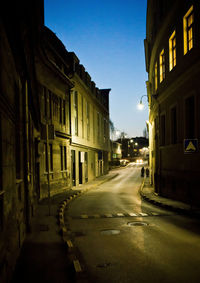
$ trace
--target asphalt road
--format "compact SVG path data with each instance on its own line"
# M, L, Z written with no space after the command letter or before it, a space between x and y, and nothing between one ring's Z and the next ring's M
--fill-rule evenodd
M73 243L80 253L80 261L84 266L87 271L89 282L120 283L134 282L138 283L143 282L183 282L193 283L200 282L200 222L195 219L179 215L175 213L157 207L142 200L138 192L141 182L140 171L142 167L131 164L131 165L117 171L119 175L114 179L83 195L72 202L66 211L65 216L68 222L71 232Z

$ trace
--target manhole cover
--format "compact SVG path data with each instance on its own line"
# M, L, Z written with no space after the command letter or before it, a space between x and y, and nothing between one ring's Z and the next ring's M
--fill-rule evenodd
M147 226L148 224L149 223L143 222L128 222L128 226Z
M101 234L104 235L116 235L120 233L120 230L108 229L110 230L105 230L101 231Z

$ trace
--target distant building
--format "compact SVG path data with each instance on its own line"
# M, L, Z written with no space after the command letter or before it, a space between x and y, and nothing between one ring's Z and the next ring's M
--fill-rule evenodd
M120 165L120 160L122 157L122 147L121 143L114 141L111 140L110 143L110 157L109 159L110 167L118 165Z
M141 155L141 149L144 148L148 148L148 139L144 137L140 137L128 138L123 137L119 139L116 141L121 143L122 157L122 158L126 158L134 160L136 157Z
M200 155L199 149L200 131L200 90L199 86L200 66L200 24L199 20L200 8L199 1L168 0L164 1L148 1L147 10L147 19L145 44L146 64L146 69L148 73L147 90L150 108L149 122L150 144L150 168L151 180L156 192L163 196L187 202L191 204L200 204L200 196L199 183L200 169L199 165Z
M91 79L90 75L86 72L84 66L79 63L79 58L72 52L67 54L69 57L70 71L69 75L74 85L73 89L71 91L71 126L72 130L71 153L71 167L72 185L75 186L93 180L94 178L102 175L108 173L109 168L108 163L108 156L110 148L109 141L109 95L110 89L98 89L95 84Z

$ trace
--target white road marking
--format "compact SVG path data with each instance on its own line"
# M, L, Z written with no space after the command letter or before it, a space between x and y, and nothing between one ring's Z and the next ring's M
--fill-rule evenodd
M140 212L142 213L138 213L142 216L148 216L148 214L144 213Z
M117 216L122 217L125 215L122 213L117 213Z
M130 216L134 216L134 217L138 215L134 213L129 213Z

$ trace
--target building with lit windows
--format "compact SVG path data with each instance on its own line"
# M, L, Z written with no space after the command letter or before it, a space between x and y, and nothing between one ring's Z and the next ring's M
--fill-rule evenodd
M148 1L147 8L146 37L144 42L145 46L146 68L148 73L147 90L149 102L149 134L150 154L149 152L150 164L151 182L157 193L163 196L190 203L191 205L200 204L199 176L200 172L199 162L200 158L199 146L200 134L200 89L199 85L200 67L200 24L199 20L200 10L200 6L199 1L167 0L156 0L154 1Z
M98 89L88 73L86 71L83 65L81 65L78 58L73 52L69 52L68 56L70 68L69 76L74 85L71 91L71 127L72 131L71 150L71 167L72 185L75 186L88 182L101 175L108 173L109 168L108 161L108 156L110 148L109 129L109 95L110 89Z

